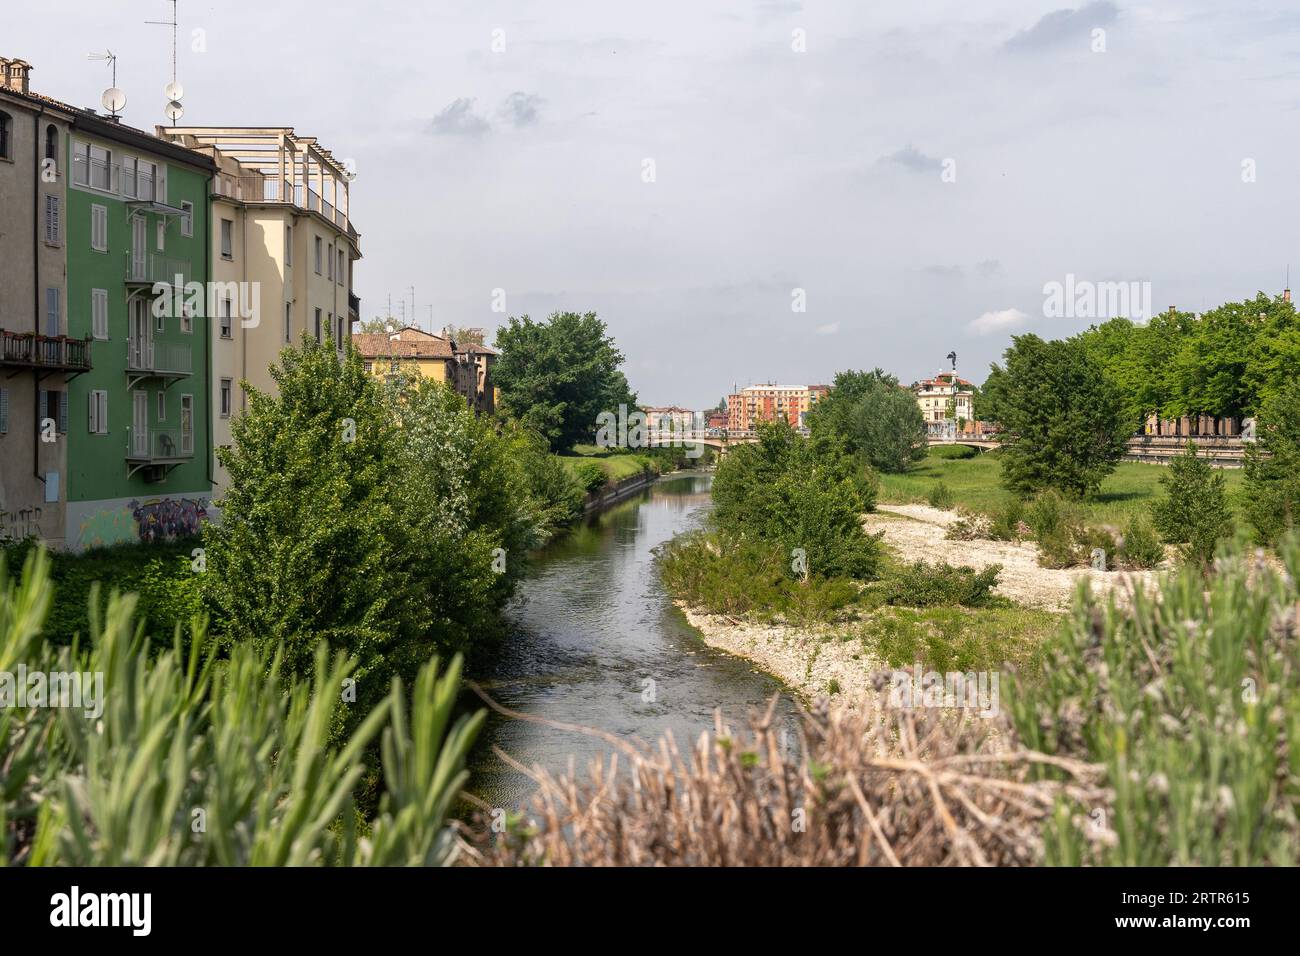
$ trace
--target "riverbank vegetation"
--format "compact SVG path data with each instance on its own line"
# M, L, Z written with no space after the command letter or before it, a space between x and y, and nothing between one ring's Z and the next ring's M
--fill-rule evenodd
M103 604L95 597L90 627L73 647L56 648L41 638L54 597L47 555L37 550L27 556L20 585L8 574L5 556L0 554L0 675L77 674L76 696L35 700L30 679L22 689L0 683L0 865L126 866L257 865L440 865L454 860L455 840L447 824L450 809L466 778L464 762L484 715L452 716L459 687L459 658L443 668L435 656L416 669L410 699L400 678L386 686L375 705L353 719L343 712L357 706L346 691L358 673L358 660L319 642L313 646L310 677L289 674L282 646L268 649L246 641L224 651L196 620L165 650L151 656L134 595L113 595ZM352 795L366 774L365 756L379 755L384 787L377 809L363 817ZM356 728L341 737L332 731L345 723Z
M1067 618L1033 661L1005 676L1000 702L984 709L890 699L891 676L880 674L863 709L854 712L822 702L802 722L798 748L785 746L772 710L753 718L747 734L723 725L685 754L670 739L641 751L624 744L626 771L544 776L526 812L506 834L494 835L483 825L472 861L489 865L653 865L1288 865L1300 854L1300 759L1295 728L1300 725L1300 635L1294 610L1300 597L1300 545L1284 542L1280 571L1231 546L1220 553L1216 575L1207 581L1192 564L1166 574L1155 595L1139 592L1126 610L1083 589Z

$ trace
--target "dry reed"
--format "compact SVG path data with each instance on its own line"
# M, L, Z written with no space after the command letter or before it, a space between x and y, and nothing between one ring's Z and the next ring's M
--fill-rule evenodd
M525 768L498 750L500 757L531 776L538 786L517 822L495 834L485 813L463 828L464 863L491 866L534 865L832 866L849 865L1034 865L1042 860L1044 820L1062 806L1070 825L1085 831L1088 808L1106 805L1107 793L1098 786L1101 766L1023 749L1005 718L981 719L936 709L886 708L882 696L853 713L821 703L803 718L795 747L775 724L775 698L763 713L752 713L743 739L726 728L717 714L713 734L702 734L694 747L682 752L669 733L652 750L600 734L616 746L605 761L592 761L586 774L552 774L540 767ZM1051 780L1041 778L1043 764L1056 768ZM1107 834L1088 832L1088 839L1104 839Z

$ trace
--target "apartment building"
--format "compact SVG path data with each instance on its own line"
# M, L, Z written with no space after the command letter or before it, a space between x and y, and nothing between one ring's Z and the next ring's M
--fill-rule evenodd
M934 436L956 431L958 422L974 423L973 394L973 383L959 377L953 372L939 372L935 377L912 384L912 388L929 432Z
M469 407L477 413L493 414L496 406L497 391L492 379L492 369L499 353L492 348L474 343L458 345L455 340L445 336L438 336L413 326L390 332L354 334L353 343L367 372L379 378L388 379L404 370L446 384L464 397Z
M360 307L352 285L355 262L361 258L360 238L350 218L350 172L317 139L284 127L157 127L157 135L206 158L216 168L207 238L211 252L210 335L212 366L208 399L213 409L213 477L218 500L229 478L215 456L215 448L231 444L231 420L248 409L243 380L262 392L275 392L270 367L278 363L280 350L309 336L320 342L331 341L342 358Z
M73 115L70 110L29 91L31 65L23 60L0 57L0 539L37 536L57 547L65 543L66 525L69 383L91 368L92 348L87 340L70 336L66 265L67 150Z
M770 422L783 419L796 428L807 428L807 417L815 405L829 393L830 385L781 386L773 383L748 386L727 397L728 429L733 432L752 430L759 422Z
M670 431L676 433L691 431L697 427L697 416L696 412L676 406L665 407L646 407L642 409L646 417L647 427L652 431Z
M72 379L69 390L67 544L74 549L138 539L149 540L197 532L211 501L208 314L203 294L208 286L208 197L216 168L210 159L116 120L83 109L74 112L68 152L66 239L69 335L92 340L94 367Z

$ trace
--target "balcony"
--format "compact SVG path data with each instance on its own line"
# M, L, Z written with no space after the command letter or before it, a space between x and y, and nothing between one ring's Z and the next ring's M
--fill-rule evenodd
M154 285L161 283L180 288L189 282L192 269L190 260L154 253L136 254L128 251L125 256L125 281L129 284Z
M159 343L133 338L128 341L127 367L128 385L131 389L145 378L160 378L169 382L193 375L192 352L190 345L167 343Z
M68 373L78 373L89 371L91 367L91 340L61 336L46 336L31 332L16 332L0 329L0 366Z
M350 228L348 217L344 211L322 197L313 187L291 182L283 189L278 175L225 176L218 176L216 190L219 195L245 202L288 203L307 211L318 213L330 222L345 230Z
M144 469L150 469L146 474L146 480L161 480L171 468L195 458L194 436L192 432L176 428L129 428L127 449L128 477Z

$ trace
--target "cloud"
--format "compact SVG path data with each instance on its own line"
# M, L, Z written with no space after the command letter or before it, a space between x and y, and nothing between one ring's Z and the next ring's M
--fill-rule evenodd
M963 277L964 273L960 265L955 265L933 264L923 267L922 272L931 276L942 279L959 279Z
M474 98L458 98L447 106L430 120L429 131L435 135L466 136L480 136L491 128L486 119L473 112Z
M1096 0L1076 9L1065 8L1046 14L1031 27L1006 40L1005 49L1014 52L1029 52L1045 49L1069 40L1087 41L1092 29L1113 22L1119 9L1108 0Z
M942 167L942 160L927 156L910 143L907 146L890 155L882 157L879 162L896 164L916 172L938 172Z
M498 114L518 128L535 124L539 117L539 111L545 101L541 96L517 91L510 94L502 104Z
M985 312L967 325L967 329L979 335L988 335L1007 331L1025 324L1029 321L1029 315L1017 309L1011 308L1002 310Z
M836 322L827 324L816 327L816 334L820 336L825 336L837 334L841 323Z
M986 259L976 263L974 268L978 275L986 278L995 276L1000 274L1002 270L1002 265L998 259Z

